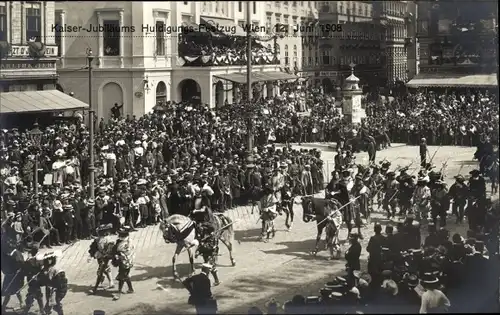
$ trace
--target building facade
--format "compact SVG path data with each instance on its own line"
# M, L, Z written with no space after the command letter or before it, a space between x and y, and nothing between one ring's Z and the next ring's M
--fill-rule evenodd
M93 70L93 101L97 108L96 112L99 117L110 118L110 108L116 103L123 106L121 113L140 116L150 111L160 101L181 101L194 95L212 107L235 101L239 90L231 81L219 79L223 76L246 73L246 66L242 64L229 64L203 63L211 56L202 56L199 65L196 56L184 59L178 49L184 35L180 27L196 25L200 26L214 23L220 28L237 35L245 36L247 2L237 1L169 2L74 2L60 1L56 3L55 30L62 53L58 69L60 77L59 83L64 92L73 92L75 97L88 102L88 73L84 69L89 51L94 55ZM255 28L252 35L265 47L274 48L278 45L277 62L265 63L255 63L252 72L286 71L293 73L302 67L302 41L300 36L286 35L285 29L275 30L276 23L299 23L315 9L304 1L281 1L276 3L262 2L251 2L250 6L252 23ZM263 94L275 93L277 87L268 85ZM224 57L218 54L213 56L214 60ZM103 26L100 31L91 26Z
M315 65L310 71L315 71L315 83L322 86L325 91L332 91L341 87L345 78L350 75L350 64L356 65L355 71L360 80L360 85L373 87L380 86L391 86L399 80L406 81L408 77L408 62L416 62L416 58L412 54L416 42L411 40L411 23L416 4L405 1L329 1L320 3L318 29L320 33L317 42L320 59L319 65ZM409 66L413 69L417 66Z
M458 75L491 74L496 72L498 65L497 55L498 47L498 23L497 18L498 10L496 2L479 0L480 1L439 1L418 3L417 36L420 44L419 53L420 73L424 76L447 76Z
M54 89L57 79L56 62L59 52L55 42L54 32L47 25L53 25L55 1L0 1L0 71L1 75L0 82L0 93L18 91L37 91Z

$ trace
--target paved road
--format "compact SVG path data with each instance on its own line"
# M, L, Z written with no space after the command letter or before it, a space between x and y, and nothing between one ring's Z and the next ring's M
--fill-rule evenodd
M344 261L328 261L326 252L322 252L316 257L311 257L308 253L313 247L316 233L314 223L307 224L297 219L292 232L285 232L284 217L277 218L278 232L275 239L269 243L262 243L257 241L260 230L257 213L251 214L251 207L241 207L227 212L235 222L235 238L234 255L238 264L232 268L225 248L220 259L219 274L223 283L213 290L218 299L220 312L246 311L249 305L258 304L272 296L290 296L327 275L337 273L344 268ZM121 300L116 302L111 301L111 292L104 291L96 296L86 296L87 291L95 279L96 262L87 262L89 241L82 241L70 247L66 247L60 265L67 273L70 280L70 291L64 301L66 314L91 314L93 310L99 309L106 310L107 314L126 314L151 313L161 310L164 315L168 309L173 313L192 313L194 310L186 304L188 292L180 285L172 281L171 272L171 259L174 249L173 245L164 243L158 227L148 227L132 234L131 239L136 248L136 263L131 275L137 293L123 296ZM448 159L447 174L451 175L446 179L450 184L457 173L466 174L478 163L471 161L475 148L449 147L440 147L434 159L434 163L439 166ZM393 162L394 168L398 163L402 166L409 164L418 156L418 147L395 146L378 153L377 160L386 158ZM188 275L188 261L187 252L179 257L178 265L181 276ZM322 158L327 161L333 161L334 152L325 147ZM368 158L366 152L357 156L358 163L368 163ZM465 233L466 227L452 224L450 229ZM366 243L373 227L369 226L363 229ZM384 222L383 214L375 214L373 219ZM302 213L299 205L296 205L296 216L301 219ZM438 147L429 147L430 155L434 154ZM340 234L341 240L346 238L346 231L342 230ZM418 166L418 160L413 166Z

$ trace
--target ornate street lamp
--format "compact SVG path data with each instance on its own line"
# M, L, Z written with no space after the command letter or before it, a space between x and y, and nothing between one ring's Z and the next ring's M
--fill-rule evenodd
M35 200L37 200L39 191L38 190L38 159L41 148L41 140L43 133L39 128L38 124L39 123L35 122L34 127L29 133L32 142L35 153L34 164L34 188Z
M94 200L95 188L95 176L94 169L95 171L94 160L94 134L95 112L92 102L92 83L93 73L92 62L94 58L92 51L89 47L86 52L87 52L88 69L89 89L89 133L89 160L89 198Z

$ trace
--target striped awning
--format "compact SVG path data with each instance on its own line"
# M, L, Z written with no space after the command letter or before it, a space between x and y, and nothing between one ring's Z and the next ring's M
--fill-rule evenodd
M52 112L82 109L87 109L89 105L69 95L57 90L45 90L43 91L6 92L0 94L0 114L38 112Z
M264 82L269 81L290 80L295 80L299 78L299 77L293 74L289 74L284 72L276 71L271 71L269 72L256 72L251 74L251 78L252 82ZM225 80L233 82L242 84L246 84L247 80L247 76L246 73L233 73L229 74L214 75L214 77Z
M424 87L460 87L491 88L498 87L498 83L496 74L486 74L464 75L453 75L423 74L419 74L414 78L407 83L407 87L413 88Z

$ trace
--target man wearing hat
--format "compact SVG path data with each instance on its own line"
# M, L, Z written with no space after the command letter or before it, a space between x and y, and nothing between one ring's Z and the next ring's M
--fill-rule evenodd
M346 264L346 268L348 273L348 277L352 287L355 282L354 271L361 271L360 261L360 257L362 249L359 240L359 236L355 233L351 233L349 236L349 240L350 246L345 254Z
M448 194L449 198L452 203L452 212L456 217L456 223L462 223L463 221L465 210L465 206L468 198L469 190L462 175L456 175L455 178L455 182L450 188Z
M134 250L133 246L130 242L129 237L129 232L121 228L118 232L118 239L112 250L113 260L112 259L113 266L118 267L118 274L116 278L118 281L118 292L113 299L116 300L120 299L122 293L123 287L126 282L128 289L127 293L132 293L134 292L129 274L131 269L133 266Z
M24 285L24 273L19 269L23 267L25 261L22 252L14 246L8 246L2 243L1 254L1 267L3 275L2 296L4 300L2 304L2 314L5 314L9 302L12 295L14 295L18 298L20 307L23 308L23 300L20 291Z
M182 282L190 294L188 301L189 304L195 306L197 314L216 314L217 310L217 301L213 297L211 290L211 283L209 278L209 274L212 269L212 265L206 263L202 264L201 273L192 276L186 279Z
M421 139L419 147L419 152L421 163L419 164L423 167L425 166L427 162L426 159L428 150L427 145L426 139L425 138L421 138Z
M114 288L113 280L111 274L111 269L109 263L111 259L111 252L114 246L114 242L110 239L109 234L113 229L113 224L108 224L99 226L96 231L98 236L91 244L88 251L90 257L96 259L98 263L97 277L96 282L94 286L89 292L91 294L96 294L98 287L104 280L104 275L108 280L109 284L108 288Z
M446 188L445 183L441 180L435 181L435 188L431 190L431 212L432 220L436 226L437 224L437 216L440 220L439 224L442 227L446 226L446 220L447 210L449 209L449 205L448 192Z
M95 209L95 201L92 199L88 199L84 204L84 205L81 212L82 219L83 237L87 239L91 239L89 238L94 235L95 227L95 215L94 211Z
M352 190L353 197L357 198L354 205L354 212L355 224L358 230L358 234L360 239L364 239L361 233L361 224L362 226L361 217L361 213L367 220L370 214L369 203L369 196L370 192L368 188L364 185L363 178L361 174L357 174L355 178L355 183Z
M60 242L60 237L59 232L53 225L50 218L51 218L51 213L50 209L45 209L40 217L40 224L39 226L43 233L45 238L46 239L41 242L41 244L46 244L48 248L52 248L51 247L55 240L55 244L57 246L63 245Z
M42 273L45 277L46 282L44 283L46 287L46 310L49 314L52 308L59 315L63 315L62 301L66 295L68 290L68 280L64 271L59 268L55 266L56 262L62 253L58 251L51 253L45 253L43 260L43 268Z
M424 219L428 219L428 213L430 209L431 191L427 184L427 180L423 177L419 177L417 180L417 184L413 194L413 206L415 209L417 220Z
M399 184L395 178L395 174L392 170L387 173L387 178L384 182L383 190L384 192L383 208L387 213L388 218L394 217L396 214L396 209L398 202Z
M33 305L34 301L36 300L39 307L39 314L45 314L43 299L43 296L41 288L42 284L42 280L40 275L42 267L42 263L38 258L37 260L39 247L35 245L30 251L30 255L27 259L24 266L25 266L24 272L28 281L27 285L28 287L26 298L26 304L23 310L22 315L28 315L30 310Z
M422 279L421 283L425 290L421 297L421 304L419 314L434 313L446 313L451 305L449 300L446 296L442 291L438 289L439 285L439 280L434 276L430 274L425 274L423 279Z
M469 196L470 198L474 198L478 200L480 204L483 204L483 202L486 197L486 184L485 180L480 174L479 170L475 169L470 172L471 178L470 176L468 184L469 188Z

